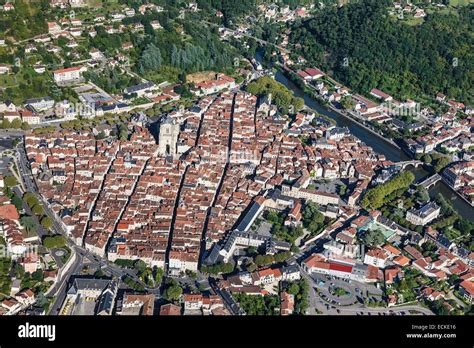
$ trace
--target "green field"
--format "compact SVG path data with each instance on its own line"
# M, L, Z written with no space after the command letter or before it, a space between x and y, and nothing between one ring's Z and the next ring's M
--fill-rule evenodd
M414 26L422 24L424 21L424 19L422 18L417 18L411 17L413 18L407 18L407 19L403 21L403 23L412 26Z
M31 68L22 68L18 74L10 74L0 75L0 86L8 88L7 93L3 95L0 92L0 98L11 100L16 104L22 103L25 99L45 96L49 94L48 87L53 82L50 73L38 74Z
M474 0L450 0L449 4L451 5L449 6L456 6L454 7L461 6L465 6L474 3Z

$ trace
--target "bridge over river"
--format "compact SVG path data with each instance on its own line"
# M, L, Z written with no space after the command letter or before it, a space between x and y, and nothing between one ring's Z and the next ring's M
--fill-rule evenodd
M436 173L432 175L417 184L422 186L426 189L430 189L429 188L434 185L439 181L441 180L441 176L438 174Z

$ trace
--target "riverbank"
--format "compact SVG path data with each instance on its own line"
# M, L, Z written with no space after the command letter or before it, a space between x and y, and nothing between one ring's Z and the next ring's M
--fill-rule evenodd
M284 74L281 69L277 69L274 79L281 83L286 87L293 92L295 96L303 98L305 102L305 106L325 116L334 120L339 127L347 127L351 133L373 149L375 151L379 153L384 154L387 159L393 162L401 162L413 159L412 156L404 147L396 146L385 138L375 133L360 123L336 110L333 110L322 103L312 96L311 93L307 93ZM459 194L455 192L442 181L440 181L429 189L429 195L433 198L440 193L451 201L455 209L461 216L474 222L474 209L464 198L459 200ZM415 175L418 180L431 174L422 167L410 169ZM261 53L257 52L256 59L261 63L263 63Z
M348 118L355 122L357 122L360 126L364 128L368 131L384 140L384 141L388 142L393 146L399 149L399 151L403 149L391 139L386 138L386 137L374 130L367 126L358 119L357 116L350 116L350 113L346 113L336 108L336 107L329 103L326 106L333 111L340 114L343 118L344 117Z
M321 106L329 109L343 117L357 123L362 127L374 135L389 143L400 150L403 149L392 139L387 138L382 134L369 127L360 120L357 116L353 115L351 117L350 113L347 113L337 108L333 105L330 102ZM285 74L295 74L295 72L283 65L277 62L277 66L280 72L285 75L285 77L292 81L292 77ZM304 86L311 90L312 92L316 92L316 88L313 86L303 81Z
M467 198L455 189L448 184L445 180L443 176L441 176L441 180L445 186L446 186L459 197L462 199L473 208L474 208L474 204L470 202Z

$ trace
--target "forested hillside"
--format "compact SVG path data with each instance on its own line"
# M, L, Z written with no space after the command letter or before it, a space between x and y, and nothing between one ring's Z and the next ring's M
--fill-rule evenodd
M14 2L15 11L5 12L0 12L0 38L12 38L15 40L20 40L32 37L39 34L47 33L47 27L45 13L49 7L49 0L18 0ZM0 1L0 4L4 3L6 1Z
M309 20L297 24L292 28L291 43L301 45L301 53L313 64L332 72L334 77L360 92L366 92L375 87L379 88L400 98L412 98L424 95L432 96L437 92L443 92L449 96L471 104L474 100L474 35L474 6L467 6L459 9L458 14L430 14L422 25L410 26L394 20L387 15L388 0L363 0L340 8L328 8Z

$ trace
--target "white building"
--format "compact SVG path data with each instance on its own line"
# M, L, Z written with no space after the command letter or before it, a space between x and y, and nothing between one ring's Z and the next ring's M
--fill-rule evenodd
M10 72L10 65L4 64L0 64L0 74L6 74Z
M135 94L138 96L136 97L141 97L145 96L150 97L154 95L159 89L159 87L152 82L144 82L146 83L142 83L126 88L123 93L130 94Z
M433 202L430 202L418 210L412 209L407 212L406 219L411 223L415 225L425 225L437 218L440 212L440 207Z
M339 205L339 196L335 194L328 193L319 191L312 189L299 188L294 186L282 185L282 194L295 198L304 199L309 200L317 204L322 205L328 205L330 204L335 205Z
M195 84L196 90L196 95L204 95L213 94L221 91L227 89L231 89L235 87L235 80L232 78L223 74L218 74L216 80L210 80L202 82Z
M183 272L189 270L196 272L198 268L198 255L177 251L171 251L169 257L169 266L170 270L175 270Z
M366 253L364 259L364 263L370 265L381 268L385 267L388 256L386 252L382 249L372 249Z
M80 81L82 78L82 73L87 69L84 67L73 67L69 68L56 70L53 72L54 76L54 81L57 83L65 83L69 82Z
M34 98L25 100L25 104L24 102L25 107L30 106L36 110L37 112L42 111L50 109L54 106L55 102L54 101L51 97L47 96L46 97L38 98Z
M48 27L48 30L49 34L56 34L60 32L61 32L61 26L55 22L49 22L47 23Z
M29 306L35 303L35 296L32 290L31 289L27 289L20 292L15 295L15 298L21 305L25 306Z
M27 123L30 125L36 125L41 123L41 119L39 115L37 114L30 114L26 115L22 115L22 121Z

